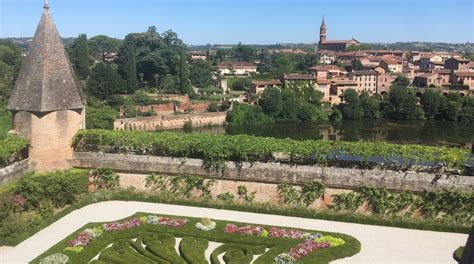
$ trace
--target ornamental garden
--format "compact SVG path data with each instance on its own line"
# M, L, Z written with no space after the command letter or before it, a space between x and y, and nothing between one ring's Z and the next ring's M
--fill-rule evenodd
M233 223L208 219L182 218L170 216L150 215L140 213L129 218L111 223L90 223L65 239L37 258L33 263L170 263L300 263L325 263L356 254L360 249L360 243L354 238L348 235L310 230L298 230L272 226L259 226L241 223Z

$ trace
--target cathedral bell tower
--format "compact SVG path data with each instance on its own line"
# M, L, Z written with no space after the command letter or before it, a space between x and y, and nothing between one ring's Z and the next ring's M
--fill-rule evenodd
M326 38L327 34L326 32L327 30L325 20L325 18L323 17L320 29L320 38L319 43L320 45L326 42Z
M45 0L42 16L15 85L7 108L12 112L14 132L30 140L29 156L36 171L49 171L69 168L73 152L71 145L73 137L78 130L85 128L85 106L83 93L75 76L60 36L50 15L48 0Z

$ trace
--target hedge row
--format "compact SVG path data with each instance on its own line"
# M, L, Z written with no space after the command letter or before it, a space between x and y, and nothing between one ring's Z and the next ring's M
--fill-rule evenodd
M245 161L280 162L294 164L325 164L338 159L342 156L360 158L363 163L369 163L375 158L384 163L403 165L429 165L434 167L463 170L466 162L474 160L467 150L456 148L390 144L383 142L353 142L318 140L301 140L281 139L243 135L215 135L196 133L187 134L168 132L144 132L93 130L82 130L77 133L73 143L76 151L99 151L109 153L125 153L145 155L159 155L177 157L202 158L204 162L203 167L209 170L222 168L226 161Z
M29 143L29 141L23 138L15 136L9 136L4 139L0 141L0 168L7 166L15 162L27 157L21 152L26 149Z

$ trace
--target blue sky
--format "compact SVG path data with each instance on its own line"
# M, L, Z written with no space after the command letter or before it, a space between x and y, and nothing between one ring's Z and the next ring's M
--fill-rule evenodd
M51 12L62 37L76 36L81 33L86 33L89 37L101 34L122 38L129 32L143 32L152 24L161 32L171 28L188 44L224 44L241 42L248 44L299 43L312 43L317 41L321 19L325 15L328 28L328 39L347 39L353 36L363 42L427 41L438 42L474 42L474 5L472 0L50 0ZM0 37L28 37L33 35L41 14L43 0L0 0Z

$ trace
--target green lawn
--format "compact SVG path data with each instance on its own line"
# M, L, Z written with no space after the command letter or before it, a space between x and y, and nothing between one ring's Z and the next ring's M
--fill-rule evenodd
M56 253L62 253L69 257L69 263L87 263L95 258L100 253L99 257L91 263L181 263L207 263L204 253L208 247L209 242L216 242L220 244L211 255L211 263L217 263L217 256L224 252L225 263L250 263L254 256L259 256L254 263L273 263L274 258L281 253L287 253L289 249L303 243L304 239L281 238L239 234L224 233L225 226L232 222L222 221L216 221L216 228L210 231L204 231L197 229L194 225L201 220L188 217L189 222L183 226L179 228L150 224L144 224L121 231L110 232L104 231L99 237L95 238L79 252L66 251L67 243L75 238L86 229L101 226L105 223L92 223L88 224L54 246L36 259L31 263L38 263L41 259ZM353 237L343 234L301 230L313 234L317 232L324 236L328 235L343 239L345 244L328 248L319 249L299 259L295 263L326 263L338 259L352 256L360 251L360 242ZM122 223L126 221L148 215L143 213L139 213L129 218L117 222ZM240 227L248 224L233 223ZM270 226L260 226L269 231ZM177 238L181 239L178 247L176 244ZM184 218L173 216L166 216L173 218Z

